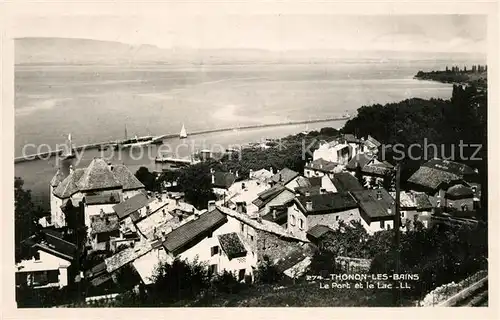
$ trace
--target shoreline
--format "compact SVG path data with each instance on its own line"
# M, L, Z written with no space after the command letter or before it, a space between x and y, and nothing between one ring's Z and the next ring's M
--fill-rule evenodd
M329 118L311 120L293 121L281 123L277 123L253 125L232 127L197 131L187 134L190 136L194 136L213 133L220 133L228 131L233 131L235 130L240 131L265 128L280 127L307 124L328 122L349 120L352 117L333 117ZM63 149L55 150L47 152L22 156L14 157L14 164L38 160L47 160L62 153ZM96 149L103 146L119 142L117 141L108 141L104 142L98 142L75 147L73 149L74 151L89 150ZM161 140L179 137L179 134L170 134L155 136L152 140Z

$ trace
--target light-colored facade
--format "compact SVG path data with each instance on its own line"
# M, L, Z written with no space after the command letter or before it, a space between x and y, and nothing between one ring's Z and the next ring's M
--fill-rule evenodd
M30 260L24 260L17 264L16 265L16 282L19 284L23 284L36 289L40 288L57 287L61 288L67 286L69 281L68 274L68 269L71 264L71 262L38 249L39 259L33 258Z

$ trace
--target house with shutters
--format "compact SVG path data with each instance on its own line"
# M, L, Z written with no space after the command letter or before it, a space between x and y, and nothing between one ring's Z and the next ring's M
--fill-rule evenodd
M347 171L354 175L359 171L362 177L368 184L363 187L375 187L380 185L383 183L384 177L394 171L394 166L386 161L380 161L375 154L369 153L360 153L352 158L346 166Z
M272 176L269 180L271 186L281 185L285 187L290 190L294 190L295 188L300 187L309 186L309 181L304 177L297 172L292 170L288 168L284 168Z
M70 284L76 275L78 270L77 262L79 253L77 246L63 239L61 234L50 230L45 230L22 241L21 245L27 249L34 256L30 259L26 259L16 264L16 285L38 289L48 288L52 287L61 288Z
M313 160L322 159L329 162L335 163L342 166L346 165L353 155L353 151L351 146L340 139L337 139L329 142L321 141L319 146L313 153Z
M108 213L114 205L121 202L130 197L139 193L143 193L145 189L143 184L134 176L126 166L117 164L109 164L100 158L94 158L86 168L80 168L74 169L70 166L68 174L64 174L62 170L59 169L51 181L50 186L51 224L58 229L66 226L66 218L62 208L71 202L74 207L78 207L80 202L84 203L85 226L90 227L90 216L100 215L101 209Z
M447 160L434 159L424 164L408 179L408 183L411 189L418 192L423 192L427 194L430 200L435 207L450 209L460 211L474 211L479 205L479 198L477 195L477 191L480 187L477 181L478 177L478 173L467 165Z
M351 191L351 193L358 205L362 223L368 233L372 234L378 231L391 229L394 227L395 209L395 201L385 189L370 189L368 190Z
M312 177L316 177L329 176L330 178L337 172L341 172L344 168L338 163L328 161L322 158L320 158L315 160L307 162L304 167L304 176L308 178Z
M361 218L357 203L349 192L344 192L340 193L333 193L319 194L307 196L299 196L292 202L288 208L287 231L295 236L306 237L309 230L317 225L323 225L333 229L337 229L341 222L347 222L355 220L360 222Z
M212 272L220 272L227 270L234 273L240 281L246 278L253 278L253 274L258 262L266 257L277 261L293 251L307 246L307 238L302 238L291 235L276 223L259 218L251 218L246 215L224 207L216 206L211 202L207 211L200 214L196 214L187 221L174 226L166 233L158 233L151 239L142 239L131 247L123 250L105 260L107 272L112 273L128 264L132 264L138 272L145 283L149 283L155 269L160 261L168 263L177 258L190 261L196 259L207 264Z
M264 191L258 194L256 199L252 200L251 212L256 212L256 215L263 216L267 215L272 209L274 207L286 204L295 197L295 193L281 184L277 184L271 188Z

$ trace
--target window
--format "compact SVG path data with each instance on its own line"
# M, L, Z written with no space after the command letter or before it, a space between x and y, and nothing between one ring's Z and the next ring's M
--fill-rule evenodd
M291 215L291 220L290 225L295 226L295 216L293 215Z
M391 228L390 224L387 224L386 227L387 230L390 230Z
M401 213L401 217L405 218L403 217L405 217L405 213L403 210Z
M463 204L462 207L462 211L468 211L468 206L465 204Z
M241 232L244 232L244 223L241 223Z
M441 203L439 199L436 203L436 206L439 207L440 207Z
M335 220L338 221L339 220L339 216L337 216L339 215L335 216Z
M249 235L251 241L255 240L254 239L254 236L253 235Z
M209 273L212 274L216 274L218 271L218 266L217 264L213 264L211 265L210 265L209 269Z
M238 275L238 281L240 281L244 280L245 274L245 269L240 269Z
M304 223L303 219L299 219L300 229L304 229Z
M382 229L386 228L385 227L384 221L380 221L380 228Z
M218 246L214 246L212 247L211 248L211 256L213 256L219 254L219 248Z

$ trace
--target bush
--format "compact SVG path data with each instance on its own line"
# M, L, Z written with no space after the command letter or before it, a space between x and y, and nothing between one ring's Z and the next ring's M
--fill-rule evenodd
M335 258L335 254L331 251L325 250L319 250L315 252L312 258L311 263L308 270L311 274L316 275L328 276L328 275L336 272Z
M239 282L234 274L225 270L224 272L213 277L211 282L212 284L212 288L215 292L226 293L236 293L240 291L245 285L245 284Z
M160 302L172 302L181 300L194 298L204 291L210 288L210 278L207 269L205 265L196 261L192 263L177 258L170 264L160 264L153 277L153 283L150 291L154 300Z
M270 261L268 257L264 257L264 261L259 265L256 274L256 278L257 282L267 284L271 284L279 282L283 277L283 275L278 269L275 264L274 264Z

